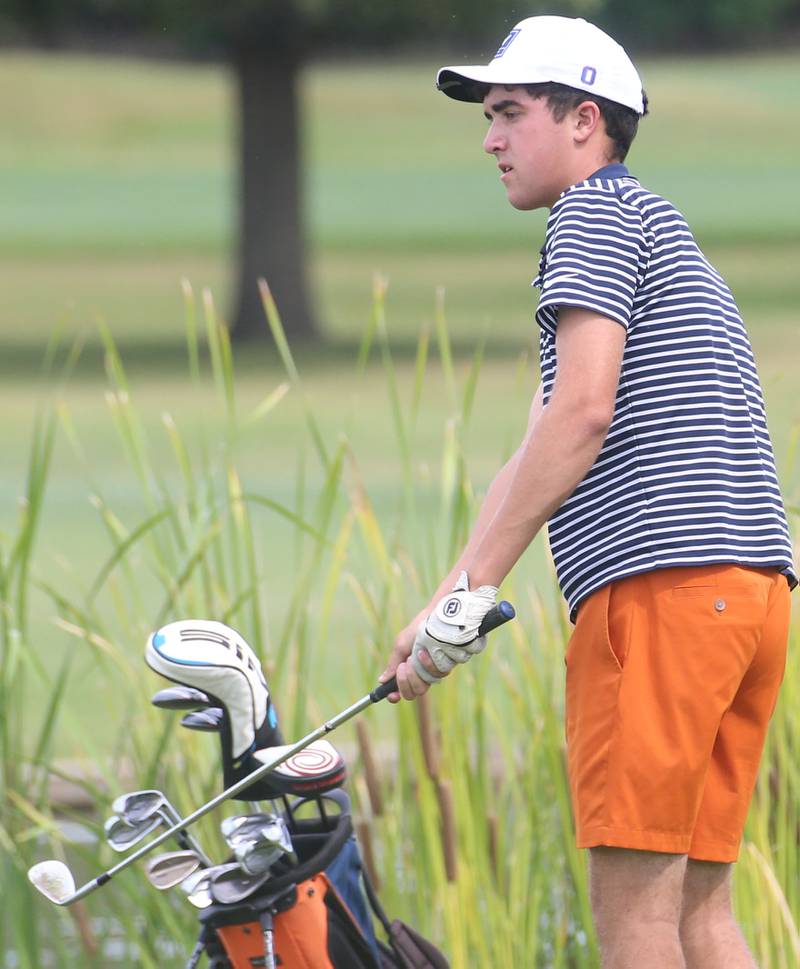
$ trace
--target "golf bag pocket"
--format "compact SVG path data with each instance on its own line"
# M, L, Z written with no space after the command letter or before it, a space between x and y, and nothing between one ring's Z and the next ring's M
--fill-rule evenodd
M276 966L282 969L378 969L375 956L355 921L324 874L320 873L297 886L293 904L275 915L273 925L273 946ZM224 947L232 969L249 969L264 965L264 948L262 931L258 920L216 925L216 932Z

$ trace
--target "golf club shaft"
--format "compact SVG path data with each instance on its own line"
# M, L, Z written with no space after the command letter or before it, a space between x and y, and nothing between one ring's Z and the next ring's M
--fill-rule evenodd
M393 678L359 700L330 720L324 723L278 755L215 797L110 869L80 888L72 896L55 904L68 905L86 896L109 881L116 875L203 817L224 802L244 790L315 741L327 735L371 705L378 702L397 690L397 679ZM514 617L515 613L512 604L502 600L487 614L479 628L479 635L483 635Z
M176 839L181 848L194 851L200 859L202 866L208 868L213 866L213 863L197 841L190 832L182 830L176 834ZM171 823L175 824L181 821L181 815L166 801L167 809L165 813L168 815Z

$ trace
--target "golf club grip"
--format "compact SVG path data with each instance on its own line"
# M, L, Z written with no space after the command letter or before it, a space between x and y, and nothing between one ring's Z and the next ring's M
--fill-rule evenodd
M515 610L512 604L506 600L502 600L486 613L478 631L478 636L483 636L515 617ZM392 677L389 681L381 684L370 694L371 702L376 703L385 698L390 694L398 690L396 677Z

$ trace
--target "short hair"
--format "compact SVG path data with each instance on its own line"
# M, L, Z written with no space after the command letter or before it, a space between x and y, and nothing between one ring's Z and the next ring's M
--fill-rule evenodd
M555 82L540 83L521 85L533 99L545 98L554 120L558 123L564 120L568 112L587 100L596 104L604 121L607 135L613 143L613 160L624 161L637 132L640 115L634 109L600 96ZM648 113L648 100L646 94L643 90L643 116Z
M517 85L506 85L506 87L521 87L534 99L545 98L552 116L557 123L563 121L568 112L587 100L596 104L604 121L606 132L613 145L613 153L612 160L624 161L637 132L640 115L634 109L600 96L555 82L536 83ZM483 100L491 86L485 83L476 83L472 90L477 100ZM648 114L648 98L643 89L643 116Z

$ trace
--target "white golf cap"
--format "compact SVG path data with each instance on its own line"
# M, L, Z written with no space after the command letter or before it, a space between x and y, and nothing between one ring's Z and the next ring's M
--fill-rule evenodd
M488 65L451 66L440 69L437 76L437 87L452 99L477 103L483 97L479 85L517 85L554 82L591 93L631 108L641 115L644 111L642 83L638 73L623 47L600 29L584 20L555 16L538 16L522 20L511 30Z

